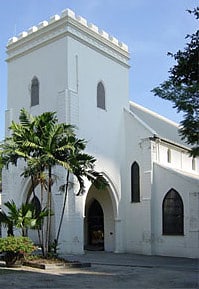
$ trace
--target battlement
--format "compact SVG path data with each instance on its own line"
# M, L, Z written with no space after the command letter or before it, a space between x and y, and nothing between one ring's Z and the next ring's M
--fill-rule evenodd
M58 21L60 21L65 18L71 19L71 20L76 22L82 26L83 27L85 27L95 34L95 33L112 44L118 47L127 53L128 53L128 46L117 39L111 35L101 29L95 25L91 23L88 23L86 19L82 17L75 14L72 10L68 9L62 11L60 17L59 15L55 15L51 17L50 17L49 21L44 21L40 22L37 26L33 26L26 31L21 32L16 38L16 36L9 39L8 43L7 45L8 49L14 44L28 36Z

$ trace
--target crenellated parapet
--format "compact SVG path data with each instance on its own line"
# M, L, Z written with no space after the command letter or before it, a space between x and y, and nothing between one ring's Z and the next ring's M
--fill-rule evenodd
M20 54L24 48L25 49L24 43L32 40L37 38L37 40L33 41L35 46L36 42L40 43L39 36L42 35L42 40L45 40L44 34L48 34L52 31L51 36L49 34L47 37L48 41L52 37L56 37L64 33L75 34L78 38L82 32L87 40L89 36L98 41L115 50L120 54L127 58L129 57L128 52L128 46L92 23L88 23L86 19L82 17L77 15L70 9L66 9L61 12L61 15L55 15L50 17L49 21L44 21L40 22L37 26L33 26L26 31L22 32L17 36L10 38L7 45L8 59L13 57L12 50L16 52L17 47ZM18 47L23 46L23 49ZM28 44L27 48L31 46Z

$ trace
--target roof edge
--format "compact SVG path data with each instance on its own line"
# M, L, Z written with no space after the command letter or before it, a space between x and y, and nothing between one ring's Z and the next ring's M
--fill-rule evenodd
M132 101L129 101L130 105L131 105L143 111L144 112L148 113L155 117L160 119L170 124L171 125L175 126L175 127L179 128L179 124L159 114L147 108L143 107L143 106L136 103Z
M147 124L134 113L128 109L124 108L124 111L129 114L137 120L141 125L145 127L145 129L146 129L153 135L151 136L155 136L158 137L158 133L154 130Z

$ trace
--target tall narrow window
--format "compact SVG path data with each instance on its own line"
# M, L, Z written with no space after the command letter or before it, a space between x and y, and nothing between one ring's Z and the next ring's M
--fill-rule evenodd
M99 82L97 86L97 107L98 107L105 110L105 91L104 86L102 82Z
M196 170L196 159L194 158L192 158L192 170Z
M183 235L184 231L184 215L183 202L181 197L178 192L173 189L171 189L166 195L163 201L162 210L163 231L164 236L165 235Z
M140 181L139 164L138 166L137 162L134 162L131 167L131 202L140 202Z
M167 151L167 162L170 163L171 163L171 150L169 148Z
M31 86L31 106L34 106L39 104L39 82L37 77L35 77L32 79Z

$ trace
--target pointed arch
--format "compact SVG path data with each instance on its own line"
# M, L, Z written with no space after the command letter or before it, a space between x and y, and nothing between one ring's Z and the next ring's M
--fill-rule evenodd
M37 77L35 76L34 76L31 82L31 106L34 106L39 104L39 81Z
M95 208L96 200L101 207L101 211L100 209L93 210L99 213L99 216L103 216L104 237L104 250L111 252L117 250L118 246L116 240L117 230L120 223L120 218L118 210L119 201L118 194L115 190L116 189L113 183L106 173L103 172L102 174L105 179L109 182L108 186L104 189L100 190L95 187L94 184L90 184L88 181L88 191L85 199L84 216L85 216L84 221L84 242L85 248L90 247L89 242L90 244L90 235L89 231L90 229L89 218L92 214L91 208L93 203ZM99 233L101 234L101 229ZM101 248L102 250L102 245ZM103 215L102 214L103 211Z
M97 86L97 107L105 110L106 109L105 100L105 89L103 83L100 81Z
M140 171L138 163L136 161L132 164L131 169L131 202L140 202Z
M180 195L176 190L172 188L167 193L164 198L162 205L162 220L163 224L162 227L163 231L163 235L183 235L184 233L184 210L183 201Z
M34 207L35 211L35 215L38 216L40 214L41 210L41 204L39 198L36 196L34 196L31 201L31 203Z

